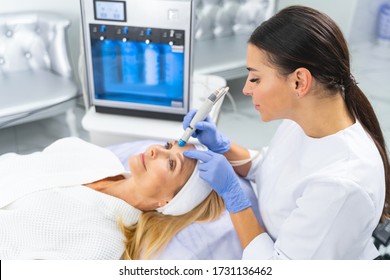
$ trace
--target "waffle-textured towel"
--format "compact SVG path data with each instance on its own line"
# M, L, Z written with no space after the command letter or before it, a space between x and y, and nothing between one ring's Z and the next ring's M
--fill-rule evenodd
M0 156L0 259L119 259L124 251L123 236L118 226L118 218L122 218L123 222L128 225L136 223L141 212L120 199L91 189L80 185L120 174L127 175L122 164L111 151L94 145L77 138L65 138L55 142L41 152L37 152L29 155L20 155L11 153Z

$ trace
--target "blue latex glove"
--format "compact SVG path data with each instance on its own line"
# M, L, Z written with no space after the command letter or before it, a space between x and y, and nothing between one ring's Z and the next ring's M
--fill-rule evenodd
M223 153L227 152L230 148L230 141L225 136L218 132L215 124L211 120L210 116L208 116L204 121L200 121L195 124L195 131L192 135L192 137L196 138L210 150L217 153ZM197 111L198 110L192 110L184 117L183 124L183 128L184 130L188 127L190 123Z
M244 193L242 189L238 178L231 165L223 155L210 151L188 150L183 153L186 157L200 160L199 165L199 169L200 177L209 183L209 184L224 200L227 210L231 213L235 213L243 210L251 206L251 203Z

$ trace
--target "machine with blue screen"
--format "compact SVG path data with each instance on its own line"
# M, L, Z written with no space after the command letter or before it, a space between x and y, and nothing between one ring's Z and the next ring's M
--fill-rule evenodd
M116 1L81 0L82 7L83 31L87 70L88 88L91 105L95 106L97 112L119 114L125 114L145 117L181 120L188 111L191 92L190 83L191 75L192 1L186 0L138 0Z

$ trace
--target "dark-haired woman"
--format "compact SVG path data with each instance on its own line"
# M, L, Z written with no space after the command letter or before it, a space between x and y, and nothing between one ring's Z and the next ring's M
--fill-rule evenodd
M250 37L247 50L247 68L249 72L243 91L245 95L250 96L263 121L284 120L281 124L268 147L264 148L255 159L251 151L232 143L216 130L215 125L207 119L197 124L196 137L211 150L206 152L191 150L184 153L187 157L201 160L199 167L201 175L223 198L244 249L243 259L375 259L379 254L372 241L371 236L380 219L389 214L389 164L384 139L376 116L368 100L356 83L351 73L348 47L342 33L334 21L324 14L311 8L300 6L291 6L282 10L259 26ZM249 203L240 189L236 173L255 181L261 219L260 223L255 217ZM182 124L186 127L195 113L190 111ZM232 168L228 161L235 162Z

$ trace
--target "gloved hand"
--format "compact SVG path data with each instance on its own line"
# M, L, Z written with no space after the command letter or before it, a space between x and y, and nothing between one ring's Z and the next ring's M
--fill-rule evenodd
M234 213L241 211L251 206L251 203L244 193L242 189L238 178L232 167L223 155L210 151L188 150L184 151L183 155L189 158L200 160L199 169L200 177L209 183L210 186L222 197L229 212Z
M195 124L195 131L192 135L192 137L196 138L203 144L208 147L208 149L214 152L222 154L226 152L230 149L230 141L223 134L219 133L215 125L211 119L208 115L204 121L200 121ZM184 117L183 124L183 128L184 130L188 127L190 123L197 111L198 110L192 110Z

